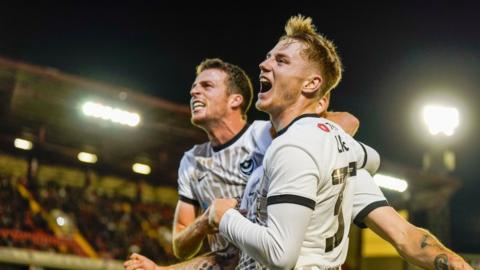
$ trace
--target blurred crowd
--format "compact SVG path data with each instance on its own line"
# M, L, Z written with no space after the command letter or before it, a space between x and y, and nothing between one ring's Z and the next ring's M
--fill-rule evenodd
M62 185L55 181L51 181L41 185L35 182L27 182L25 178L4 177L0 178L0 246L9 246L73 254L84 256L88 255L71 236L76 233L82 235L100 258L124 260L133 252L139 252L151 258L160 263L171 263L175 261L171 250L171 227L174 211L171 206L142 202L139 197L133 198L122 196L110 195L93 186L77 187ZM52 230L52 226L56 226L58 230ZM63 232L60 236L58 231Z

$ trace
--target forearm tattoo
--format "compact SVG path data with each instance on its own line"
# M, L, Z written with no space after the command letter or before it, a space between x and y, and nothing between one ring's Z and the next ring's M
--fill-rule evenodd
M436 270L447 270L449 269L449 265L448 258L446 254L440 254L435 257L434 264Z
M440 243L431 237L427 234L424 234L421 241L420 246L422 249L428 246L431 247L436 247L440 249L440 250L444 250L443 249ZM432 239L432 241L429 241L429 239Z
M425 247L431 245L427 242L428 236L426 233L425 235L423 235L420 246L422 249L425 248Z
M442 253L442 254L437 255L434 260L434 265L436 270L448 270L449 268L448 256L446 254ZM423 249L427 247L432 247L437 246L435 247L441 248L441 245L440 245L434 241L433 243L428 241L429 240L429 236L428 234L424 234L421 241L420 246Z

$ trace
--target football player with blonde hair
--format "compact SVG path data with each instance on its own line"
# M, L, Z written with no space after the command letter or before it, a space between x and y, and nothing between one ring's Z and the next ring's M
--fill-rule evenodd
M388 205L374 202L359 213L354 198L359 189L363 188L363 181L372 178L361 170L357 171L358 153L354 151L355 141L329 120L319 117L318 113L327 109L330 91L338 85L342 75L342 65L333 43L316 31L311 19L299 15L290 18L285 27L285 33L260 65L261 88L256 106L259 110L267 112L278 135L269 147L263 160L263 173L253 195L252 205L248 208L254 215L249 214L250 221L234 208L238 202L228 199L217 199L210 208L210 221L219 228L221 234L228 239L243 252L238 269L339 269L345 260L348 246L348 234L352 216L359 223L364 222L378 234L392 243L407 260L428 269L472 269L461 257L446 248L428 232L412 225L404 220Z

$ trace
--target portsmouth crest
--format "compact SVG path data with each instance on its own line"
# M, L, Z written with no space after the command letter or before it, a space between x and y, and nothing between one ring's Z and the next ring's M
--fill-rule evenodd
M240 169L243 174L247 175L251 175L256 166L254 160L251 158L250 158L240 163Z

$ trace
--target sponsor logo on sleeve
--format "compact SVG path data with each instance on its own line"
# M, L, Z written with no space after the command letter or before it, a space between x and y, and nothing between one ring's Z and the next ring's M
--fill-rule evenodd
M319 128L323 131L328 133L329 131L330 133L330 130L328 126L326 124L322 123L318 123L317 126Z

